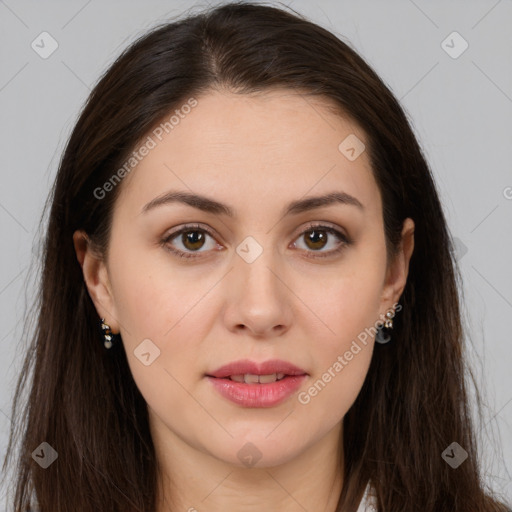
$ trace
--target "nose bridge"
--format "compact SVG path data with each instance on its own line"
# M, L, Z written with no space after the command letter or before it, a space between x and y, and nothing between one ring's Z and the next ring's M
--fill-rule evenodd
M280 267L277 256L277 252L272 245L272 237L268 236L264 237L260 236L261 243L252 236L248 236L237 246L236 250L238 257L236 260L236 269L237 273L244 284L245 290L250 293L253 299L257 299L259 295L265 295L265 300L271 300L273 296L280 294L280 285L279 280L276 276L276 269Z

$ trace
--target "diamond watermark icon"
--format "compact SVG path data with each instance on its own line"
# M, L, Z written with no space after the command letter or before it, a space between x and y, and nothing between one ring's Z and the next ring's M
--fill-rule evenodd
M458 260L462 259L464 255L468 252L468 248L460 239L455 237L454 239L453 237L453 245L454 255L456 259L457 260Z
M262 454L260 450L251 442L247 442L237 453L238 458L244 465L248 467L252 467L262 458Z
M451 467L455 469L461 465L468 457L468 453L456 442L453 442L442 452L441 456Z
M48 32L44 31L34 39L31 44L32 49L43 59L49 58L57 49L59 44Z
M238 255L248 263L252 263L262 254L263 250L262 246L251 236L248 236L237 246L236 251Z
M341 153L350 161L355 161L365 150L365 144L354 134L350 134L339 144L338 148Z
M47 469L58 457L58 453L51 445L46 442L42 442L32 453L32 457L43 469Z
M461 34L456 31L453 31L442 41L441 46L444 51L453 59L457 59L466 51L469 46L468 42L463 38Z
M134 355L146 366L150 365L159 357L161 352L157 345L153 343L150 339L145 339L134 349Z

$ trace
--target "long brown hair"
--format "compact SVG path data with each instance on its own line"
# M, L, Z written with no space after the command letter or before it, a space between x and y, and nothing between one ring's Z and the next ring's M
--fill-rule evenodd
M429 167L401 106L378 76L348 44L298 14L273 7L241 2L227 4L156 27L129 46L100 79L87 101L66 145L49 202L50 210L44 248L40 289L37 299L37 325L19 378L12 410L13 422L4 467L12 459L17 431L22 432L12 504L17 512L31 510L38 502L41 512L139 511L154 512L156 500L156 458L148 424L146 405L131 375L122 343L105 351L98 329L98 316L87 291L71 238L75 230L82 228L101 251L107 251L112 212L121 184L99 201L93 191L108 181L150 129L189 98L221 87L244 95L279 86L332 100L338 113L350 117L362 127L368 138L367 150L382 197L386 240L391 255L397 247L404 218L411 217L415 223L415 244L407 284L401 299L402 311L395 319L392 343L376 345L369 372L359 395L343 421L344 483L337 510L355 510L368 480L375 490L379 512L502 511L507 509L483 489L468 399L459 292L459 277L447 225ZM43 470L30 455L44 441L58 452L58 461ZM440 455L454 440L470 454L455 470ZM22 390L30 383L27 404L20 410Z

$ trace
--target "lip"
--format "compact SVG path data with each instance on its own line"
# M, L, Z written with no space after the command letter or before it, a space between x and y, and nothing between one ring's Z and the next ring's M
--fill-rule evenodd
M270 407L276 406L291 396L302 384L308 375L304 370L288 362L280 360L271 360L260 363L248 360L240 360L225 365L206 375L207 379L221 396L240 406L257 408ZM242 383L231 380L228 376L245 374L264 375L272 374L275 373L285 373L285 378L271 383Z
M307 375L306 371L286 361L276 359L266 361L259 363L246 359L229 363L207 374L208 377L224 378L233 375L251 374L258 375L269 375L275 373L283 373L290 376Z

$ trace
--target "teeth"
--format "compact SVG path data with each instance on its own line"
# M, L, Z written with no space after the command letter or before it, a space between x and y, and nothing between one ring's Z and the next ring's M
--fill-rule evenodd
M242 383L271 383L284 378L285 374L283 373L273 373L275 374L265 375L246 374L242 375L230 375L231 380Z
M271 383L276 381L277 380L277 376L276 374L273 374L269 375L260 375L259 378L259 382L262 383Z

